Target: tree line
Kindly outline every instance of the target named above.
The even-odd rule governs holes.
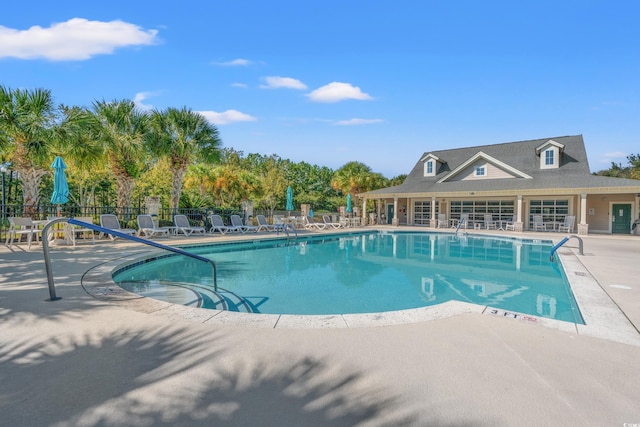
[[[407,175],[387,179],[361,162],[351,161],[336,170],[303,162],[296,163],[273,154],[244,153],[223,145],[218,129],[197,112],[186,107],[141,111],[132,100],[95,100],[89,108],[56,104],[50,89],[16,89],[0,86],[0,149],[1,163],[16,172],[25,215],[33,215],[39,203],[45,202],[52,191],[52,162],[57,155],[62,156],[68,167],[67,174],[70,190],[70,202],[79,206],[109,206],[115,203],[118,208],[130,208],[146,196],[160,196],[161,204],[175,210],[182,208],[216,207],[237,208],[244,201],[252,201],[257,208],[272,210],[284,209],[286,201],[286,187],[292,186],[295,206],[306,203],[316,210],[334,211],[345,202],[345,195],[400,184]]]

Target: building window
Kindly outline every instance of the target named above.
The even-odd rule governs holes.
[[[415,200],[414,205],[413,219],[415,225],[429,225],[431,217],[431,201],[425,201]],[[439,202],[436,202],[436,210],[438,210]]]
[[[427,161],[424,164],[424,176],[435,176],[435,160],[432,159]]]
[[[515,213],[513,200],[452,200],[450,207],[450,215],[451,219],[460,219],[460,215],[464,213],[468,214],[470,223],[477,222],[484,222],[484,214],[492,214],[494,220],[500,220],[507,221],[512,220]]]
[[[559,199],[555,200],[530,200],[529,219],[530,224],[533,224],[533,215],[542,215],[544,223],[550,223],[554,225],[559,222],[563,221],[565,216],[569,214],[569,201],[566,199]]]
[[[475,167],[475,176],[481,177],[482,176],[486,176],[486,170],[485,166],[479,166]]]
[[[550,149],[545,151],[545,165],[550,166],[554,165],[555,164],[554,159],[554,151]]]

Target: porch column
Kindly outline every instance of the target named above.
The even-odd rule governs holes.
[[[406,199],[407,207],[406,215],[407,217],[407,224],[405,225],[414,225],[413,222],[413,210],[411,204],[411,199],[409,198]]]
[[[518,194],[517,199],[517,219],[515,223],[514,224],[514,231],[521,232],[523,232],[524,227],[523,220],[523,196]]]
[[[432,195],[431,204],[431,211],[430,226],[431,228],[435,228],[437,227],[436,208],[436,197]]]
[[[580,221],[578,225],[578,235],[588,235],[588,224],[586,220],[587,218],[587,194],[583,192],[580,196]]]
[[[366,210],[367,199],[365,198],[363,198],[362,212],[361,223],[363,225],[367,225]]]
[[[394,216],[392,220],[392,224],[393,226],[397,226],[399,225],[398,210],[398,200],[397,196],[394,196]]]
[[[377,224],[381,224],[380,220],[381,216],[381,199],[377,199],[376,201],[377,205],[377,221],[376,219]]]

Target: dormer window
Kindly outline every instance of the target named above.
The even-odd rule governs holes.
[[[551,166],[555,164],[555,160],[554,151],[551,149],[549,149],[544,152],[545,158],[545,165],[547,166]]]
[[[559,168],[560,160],[560,156],[563,151],[565,146],[552,140],[548,140],[547,142],[536,148],[536,153],[540,158],[540,169],[550,169]]]
[[[426,156],[422,159],[423,163],[423,175],[426,177],[431,176],[435,176],[437,172],[437,166],[438,158],[430,154]]]
[[[486,167],[484,166],[476,166],[475,169],[475,174],[473,174],[477,177],[482,177],[486,176]]]

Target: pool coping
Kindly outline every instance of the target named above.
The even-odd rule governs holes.
[[[330,315],[303,315],[246,313],[191,307],[163,301],[130,292],[113,283],[111,275],[115,269],[162,252],[152,251],[126,253],[117,258],[103,263],[88,270],[82,277],[82,286],[91,295],[97,299],[117,304],[136,311],[171,319],[184,320],[213,325],[231,325],[240,327],[263,328],[315,329],[320,328],[356,328],[384,326],[423,322],[471,313],[495,316],[581,335],[585,335],[633,345],[640,346],[640,334],[629,320],[579,259],[576,248],[562,246],[556,253],[564,269],[585,324],[556,320],[475,304],[457,301],[450,301],[432,306],[376,313]],[[239,242],[254,241],[248,238]]]

